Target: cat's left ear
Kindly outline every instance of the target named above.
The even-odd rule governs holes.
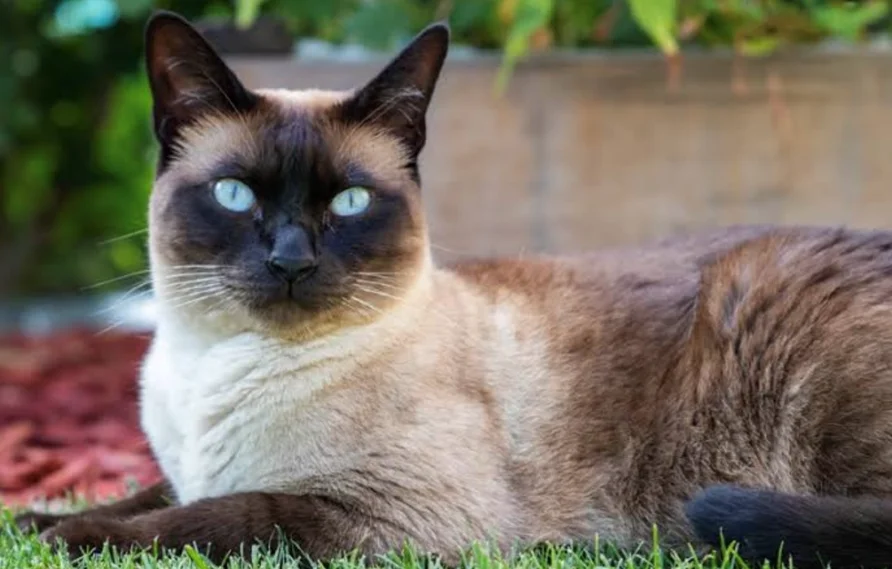
[[[206,39],[182,17],[172,12],[158,11],[150,18],[145,30],[145,50],[146,64],[153,101],[153,109],[156,137],[162,145],[171,144],[181,127],[208,113],[241,113],[250,109],[254,102],[254,97],[241,83]]]
[[[397,135],[405,144],[414,159],[422,149],[426,138],[426,113],[448,51],[450,32],[447,24],[441,22],[433,24],[424,29],[375,77],[346,102],[344,108],[347,120],[380,126]]]

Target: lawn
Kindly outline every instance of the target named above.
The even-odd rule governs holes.
[[[544,547],[520,553],[509,561],[487,553],[480,547],[471,548],[462,567],[480,569],[655,569],[748,569],[747,565],[736,556],[733,548],[701,558],[694,557],[684,558],[665,553],[656,547],[637,553],[621,553],[593,542],[592,549],[555,547]],[[0,569],[47,569],[76,567],[86,569],[125,568],[152,568],[167,569],[219,567],[210,563],[193,550],[177,556],[146,552],[122,555],[110,550],[103,550],[86,562],[72,562],[65,556],[55,552],[32,535],[23,535],[12,523],[12,511],[2,510],[0,514]],[[438,562],[425,559],[409,550],[366,561],[353,555],[323,565],[332,569],[357,569],[379,567],[383,569],[436,569],[442,566]],[[299,567],[299,561],[282,551],[269,551],[256,546],[246,558],[230,559],[222,568],[254,568],[258,569]]]

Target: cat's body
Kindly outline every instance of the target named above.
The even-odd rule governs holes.
[[[162,157],[151,205],[151,255],[160,322],[142,377],[143,426],[170,486],[47,530],[74,546],[147,544],[156,538],[166,547],[210,544],[217,555],[282,530],[311,556],[324,558],[356,548],[371,555],[410,542],[451,562],[474,540],[493,540],[504,548],[547,541],[591,543],[594,537],[628,547],[650,539],[654,523],[668,545],[716,545],[718,528],[727,528],[755,558],[787,539],[805,567],[819,550],[841,566],[864,564],[874,568],[892,559],[892,545],[864,528],[892,528],[891,509],[851,501],[853,523],[808,527],[816,519],[836,520],[847,497],[892,498],[892,233],[813,228],[738,228],[583,256],[469,262],[442,269],[432,264],[419,198],[416,159],[424,140],[423,114],[445,52],[445,38],[436,27],[427,31],[359,93],[245,91],[192,31],[176,18],[161,16],[149,30],[149,57]],[[854,554],[839,545],[854,535],[863,540]],[[838,496],[831,505],[798,496]],[[783,494],[750,494],[740,488],[766,488]],[[165,493],[178,504],[165,508]]]
[[[861,234],[832,230],[741,228],[682,242],[564,259],[536,259],[460,265],[451,270],[431,269],[400,316],[305,344],[281,343],[246,332],[193,345],[206,332],[165,314],[144,373],[145,430],[181,502],[251,490],[323,494],[370,508],[428,548],[444,551],[490,534],[503,542],[580,541],[595,535],[630,547],[649,537],[655,522],[670,540],[692,539],[681,506],[699,488],[722,481],[795,492],[890,493],[892,476],[867,484],[851,470],[892,468],[892,459],[871,452],[892,440],[892,308],[892,233]],[[864,400],[847,401],[855,382],[863,382]],[[836,432],[827,429],[834,416],[846,421]],[[851,377],[855,367],[867,378]]]

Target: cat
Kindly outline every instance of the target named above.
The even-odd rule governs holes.
[[[440,268],[431,258],[418,161],[426,139],[425,117],[449,47],[450,31],[442,22],[425,28],[366,84],[351,91],[247,89],[189,22],[175,14],[158,11],[146,27],[146,59],[160,156],[149,208],[149,246],[152,278],[159,305],[157,330],[141,371],[141,423],[165,477],[164,482],[118,502],[68,516],[26,512],[16,521],[76,554],[107,543],[122,548],[159,546],[177,551],[192,543],[216,561],[258,543],[292,543],[318,561],[354,551],[373,556],[408,543],[453,565],[474,541],[507,550],[544,543],[590,545],[595,537],[626,549],[651,540],[654,525],[668,548],[692,546],[701,552],[735,540],[748,560],[789,556],[801,567],[879,567],[892,561],[892,263],[892,232],[826,227],[731,227],[581,255],[469,260]],[[486,188],[463,188],[469,199]]]

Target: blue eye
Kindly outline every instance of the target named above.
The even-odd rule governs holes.
[[[214,185],[213,190],[215,199],[225,208],[234,212],[245,212],[250,210],[254,206],[256,199],[253,192],[250,187],[240,180],[229,178],[225,178],[217,181]]]
[[[368,208],[371,200],[371,193],[366,189],[358,186],[349,188],[337,194],[331,202],[329,208],[335,215],[342,216],[350,216],[359,214]]]

